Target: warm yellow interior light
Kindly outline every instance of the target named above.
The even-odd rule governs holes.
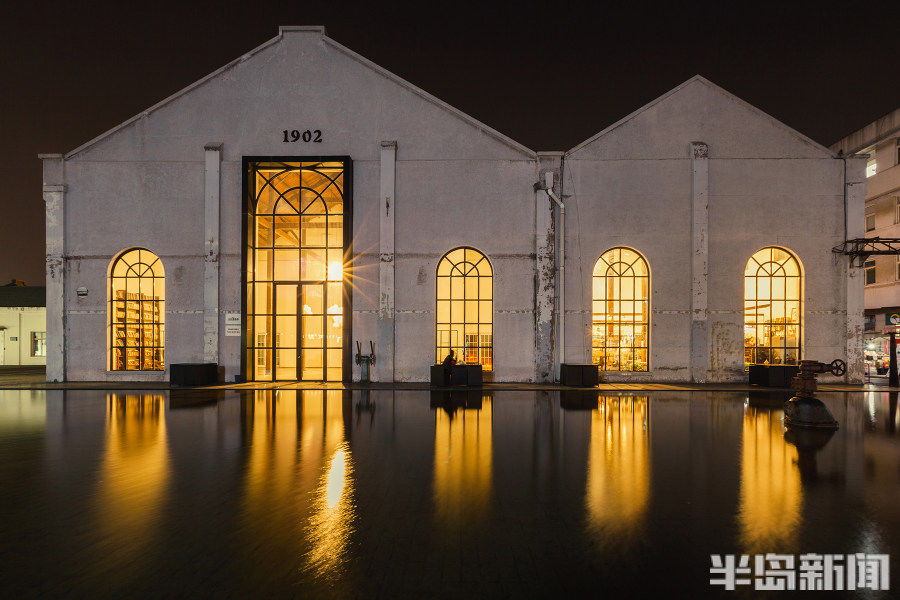
[[[342,279],[343,271],[343,266],[341,262],[337,261],[334,261],[328,264],[328,275],[327,277],[329,281],[339,281]]]

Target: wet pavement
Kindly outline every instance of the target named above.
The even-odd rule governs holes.
[[[283,390],[130,393],[81,390],[0,390],[0,552],[4,597],[66,596],[369,597],[621,597],[639,594],[696,597],[721,593],[709,585],[710,554],[803,553],[896,554],[900,546],[900,445],[896,392],[821,393],[842,428],[832,435],[784,435],[780,393],[687,391],[618,392],[494,391],[463,392]],[[751,589],[729,595],[758,597]]]

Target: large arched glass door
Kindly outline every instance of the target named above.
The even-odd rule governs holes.
[[[340,161],[317,162],[250,162],[248,169],[248,189],[251,203],[248,221],[246,330],[247,352],[246,371],[250,379],[258,381],[282,380],[341,381],[344,377],[346,328],[344,307],[349,294],[344,266],[348,242],[344,194],[346,165]]]

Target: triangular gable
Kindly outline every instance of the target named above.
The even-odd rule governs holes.
[[[733,104],[764,121],[769,125],[804,146],[810,153],[825,157],[835,156],[828,148],[818,143],[717,85],[708,80],[700,75],[695,76],[638,109],[566,152],[566,159],[586,150],[604,138],[611,136],[614,132],[638,119],[644,114],[678,95],[692,86],[701,85],[708,89],[713,91]]]
[[[66,154],[64,158],[69,159],[103,141],[116,133],[220,76],[251,58],[283,40],[285,32],[308,32],[319,33],[327,45],[365,66],[385,78],[442,109],[488,136],[529,158],[535,158],[536,152],[530,149],[461,111],[356,53],[327,36],[323,26],[280,26],[278,35],[206,76],[157,103],[126,121],[83,144]]]

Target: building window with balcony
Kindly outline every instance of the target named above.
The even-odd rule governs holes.
[[[870,259],[864,263],[865,273],[865,285],[870,285],[876,283],[876,275],[875,264],[876,264],[874,259]]]

